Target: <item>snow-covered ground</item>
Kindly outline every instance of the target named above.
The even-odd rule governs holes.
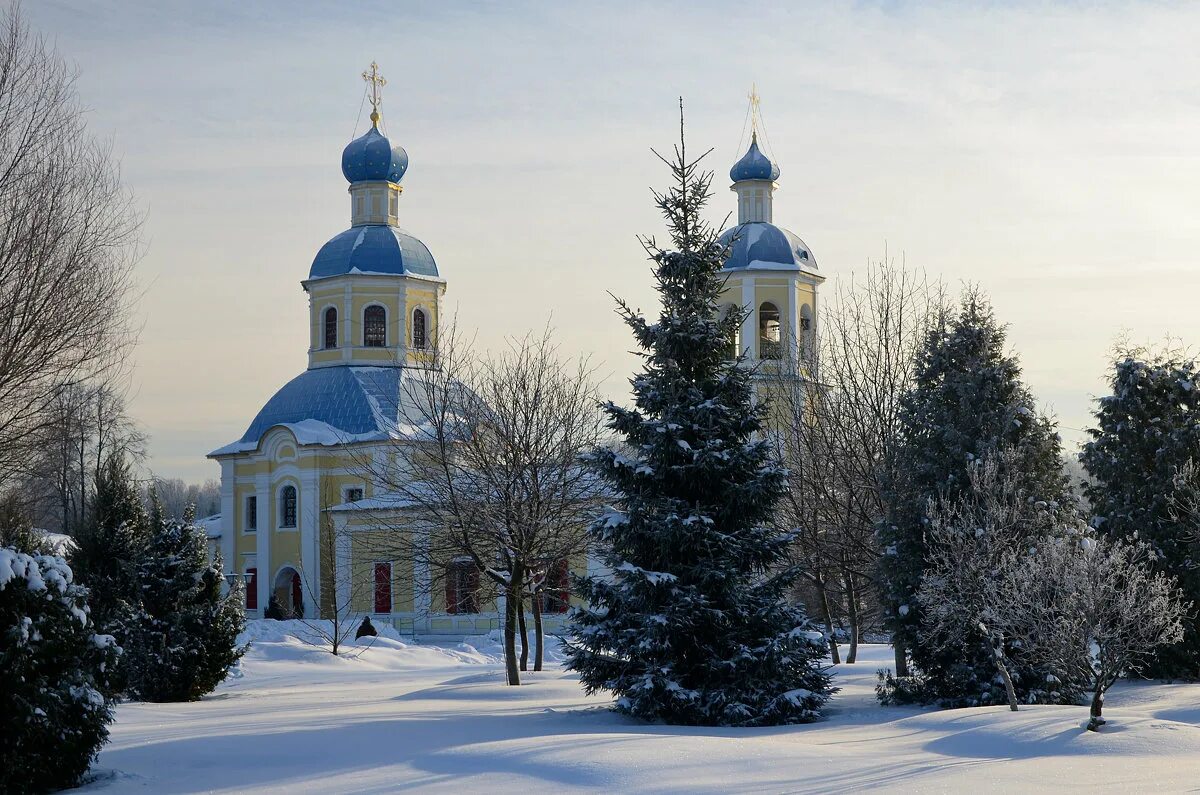
[[[1194,789],[1200,779],[1200,685],[1124,684],[1110,696],[1106,712],[1111,722],[1101,734],[1084,732],[1085,708],[1033,707],[1014,714],[1003,708],[942,711],[878,707],[873,698],[874,671],[891,661],[887,646],[867,646],[858,664],[837,666],[838,693],[826,721],[804,726],[743,730],[650,726],[608,712],[608,698],[584,696],[575,677],[554,663],[544,673],[526,675],[527,686],[506,688],[495,642],[442,648],[382,637],[356,659],[340,659],[302,644],[280,624],[254,622],[255,642],[236,676],[197,704],[122,704],[88,792],[389,792],[404,788],[452,792],[845,792],[862,790],[955,792],[1116,791],[1178,791]]]

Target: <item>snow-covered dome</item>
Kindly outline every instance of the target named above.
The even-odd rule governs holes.
[[[748,150],[732,167],[730,173],[730,178],[734,183],[749,180],[777,180],[780,175],[780,170],[758,147],[756,133]]]
[[[239,440],[209,455],[222,455],[255,449],[266,432],[277,426],[289,427],[300,444],[336,445],[354,441],[367,441],[414,436],[415,430],[407,421],[401,398],[404,394],[403,381],[419,377],[411,368],[374,366],[370,367],[330,367],[309,369],[287,383],[268,400]]]
[[[309,280],[355,273],[438,276],[437,265],[428,248],[417,238],[404,231],[389,225],[372,224],[352,227],[331,239],[319,251],[310,267]]]
[[[764,221],[756,221],[741,224],[726,231],[719,237],[722,243],[730,246],[730,254],[724,266],[725,270],[752,268],[784,270],[795,269],[813,271],[817,270],[816,260],[808,246],[800,237],[785,229]]]
[[[393,146],[374,124],[366,133],[348,144],[342,153],[342,170],[345,177],[350,183],[366,181],[388,181],[399,184],[409,166],[409,159],[405,150],[399,145]]]

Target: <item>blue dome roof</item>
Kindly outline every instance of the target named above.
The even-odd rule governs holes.
[[[752,180],[778,180],[780,173],[779,168],[773,163],[760,151],[755,137],[745,155],[735,163],[730,172],[730,177],[733,182]]]
[[[755,268],[785,270],[797,269],[814,271],[818,268],[815,258],[806,243],[795,234],[767,222],[750,222],[728,229],[719,237],[722,244],[731,245],[730,254],[723,269]]]
[[[245,444],[256,444],[271,427],[283,424],[294,424],[309,420],[322,422],[341,432],[357,435],[388,432],[388,423],[395,424],[403,367],[354,367],[336,366],[308,370],[287,383],[262,408],[239,441]],[[385,416],[384,407],[390,407],[392,416]]]
[[[309,279],[317,279],[352,273],[439,276],[436,263],[428,248],[418,239],[399,229],[386,225],[359,225],[351,228],[335,236],[320,249],[310,268]]]
[[[408,167],[409,161],[406,151],[398,145],[393,147],[388,139],[374,126],[366,133],[345,146],[342,156],[342,170],[345,177],[349,182],[374,181],[386,180],[395,183],[400,182]]]

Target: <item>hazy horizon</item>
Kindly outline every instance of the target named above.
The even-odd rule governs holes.
[[[340,150],[366,123],[360,72],[374,59],[388,80],[383,110],[388,133],[412,158],[401,203],[401,226],[427,243],[449,285],[445,307],[491,342],[554,322],[565,352],[595,357],[609,396],[620,398],[636,364],[627,331],[613,312],[609,291],[653,312],[656,298],[637,235],[662,232],[648,189],[669,177],[649,149],[670,147],[677,136],[677,96],[685,97],[689,146],[714,150],[707,164],[717,173],[709,216],[716,223],[735,208],[725,174],[742,150],[747,91],[756,83],[780,176],[774,221],[806,239],[828,283],[886,254],[949,284],[978,283],[991,297],[1040,405],[1057,416],[1068,448],[1083,436],[1093,396],[1104,393],[1107,353],[1123,331],[1136,341],[1200,341],[1197,312],[1200,182],[1200,51],[1194,46],[1200,7],[1139,4],[970,6],[891,3],[738,6],[715,3],[599,6],[365,3],[348,10],[310,3],[45,2],[24,6],[26,16],[81,72],[78,89],[95,133],[112,139],[128,184],[146,211],[144,257],[137,269],[143,297],[131,412],[150,433],[150,467],[161,476],[200,480],[220,474],[204,454],[239,437],[266,399],[307,365],[307,304],[300,283],[321,244],[350,225]]]

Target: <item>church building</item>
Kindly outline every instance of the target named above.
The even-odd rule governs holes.
[[[272,602],[286,614],[328,618],[335,608],[418,635],[471,635],[501,627],[501,601],[484,595],[472,566],[448,561],[442,577],[435,578],[425,557],[414,553],[379,555],[378,537],[414,520],[373,483],[361,462],[381,457],[419,455],[420,442],[412,435],[415,422],[402,398],[408,384],[438,366],[434,352],[447,284],[429,247],[401,227],[403,180],[409,165],[409,155],[381,130],[379,89],[384,83],[374,64],[364,75],[371,89],[371,128],[343,149],[340,168],[348,184],[351,226],[320,247],[302,284],[309,302],[308,368],[272,395],[239,439],[208,454],[221,466],[221,515],[203,521],[228,570],[246,578],[246,614],[258,618]],[[738,225],[724,234],[731,246],[724,303],[750,307],[738,344],[751,363],[778,361],[811,344],[816,332],[818,274],[812,252],[800,238],[773,223],[772,200],[780,170],[760,151],[756,127],[749,149],[729,172],[738,201]],[[569,605],[568,572],[585,573],[589,560],[556,563],[541,604],[548,632],[560,625]],[[419,543],[421,533],[411,532],[407,543]]]

